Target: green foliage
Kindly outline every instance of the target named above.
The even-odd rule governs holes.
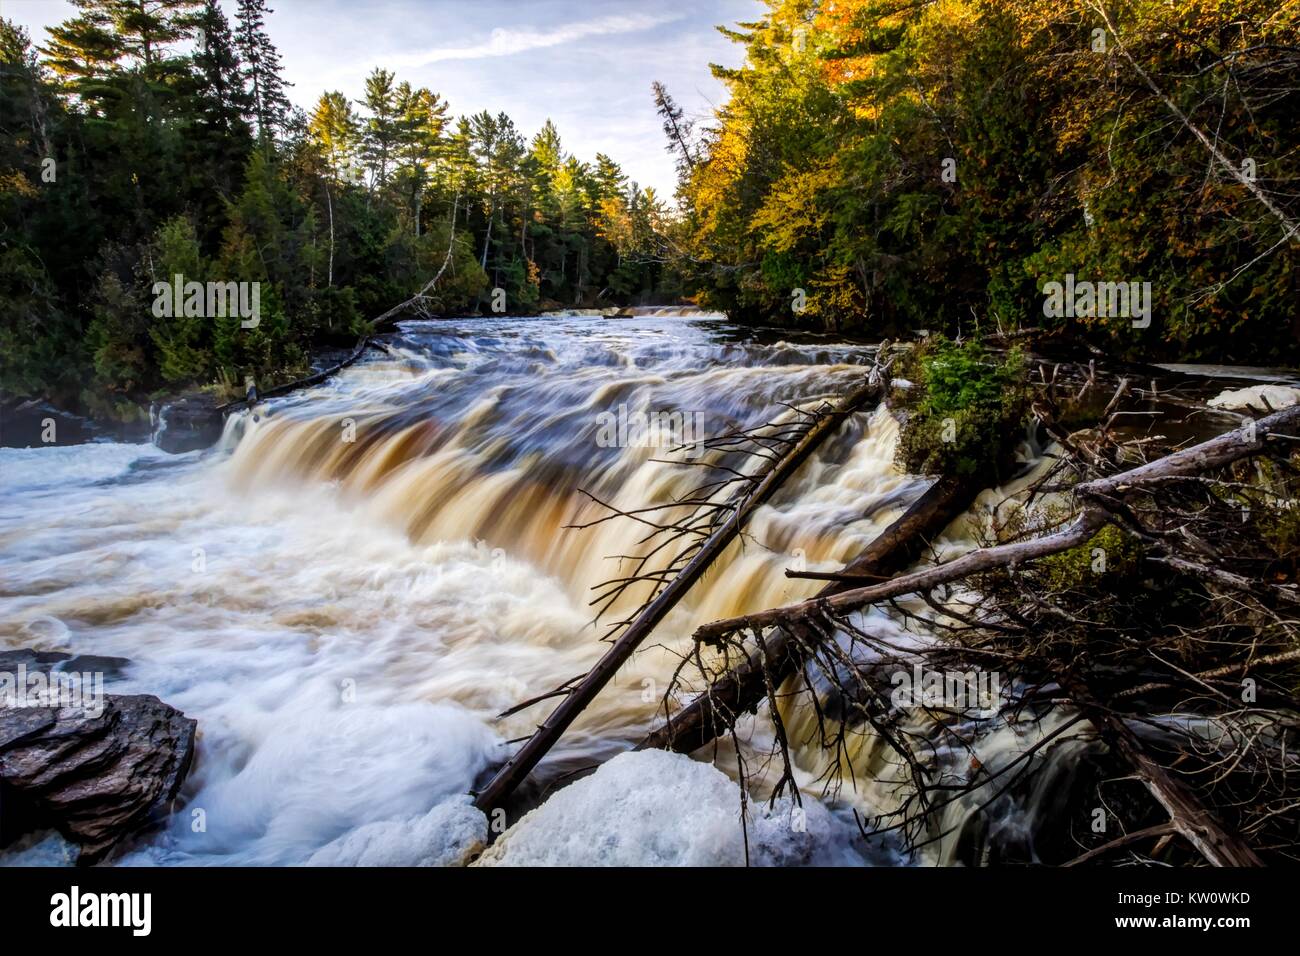
[[[1013,450],[1023,432],[1029,397],[1023,355],[1014,350],[1000,357],[989,353],[977,339],[957,345],[941,336],[933,336],[904,360],[896,374],[912,383],[911,389],[895,391],[895,400],[908,411],[898,442],[898,460],[908,471],[917,474],[991,475],[998,478],[1005,477]]]
[[[1084,0],[962,0],[902,5],[884,0],[769,0],[766,14],[727,35],[745,47],[744,66],[719,72],[731,95],[682,167],[686,267],[702,302],[726,310],[733,318],[893,336],[922,329],[970,335],[972,319],[1005,329],[1043,325],[1103,343],[1110,351],[1143,360],[1209,358],[1257,363],[1300,358],[1300,315],[1296,309],[1299,244],[1285,241],[1286,224],[1232,175],[1240,164],[1291,224],[1299,218],[1300,88],[1291,82],[1300,8],[1264,0],[1125,0],[1105,6],[1120,30],[1103,52],[1093,49],[1100,8]],[[1090,282],[1151,282],[1151,326],[1135,329],[1130,316],[1045,316],[1043,286],[1069,274]],[[1226,170],[1170,108],[1165,96],[1234,166]],[[806,310],[788,307],[795,288],[807,293]],[[1161,88],[1150,89],[1125,53]]]
[[[0,390],[120,417],[157,394],[206,386],[228,391],[252,375],[264,388],[302,375],[318,346],[350,346],[382,314],[442,274],[425,301],[448,314],[484,311],[499,286],[513,314],[549,307],[615,305],[681,290],[659,247],[666,213],[654,193],[628,183],[617,163],[602,154],[590,165],[565,152],[558,130],[549,121],[529,146],[508,115],[484,113],[454,122],[442,97],[376,68],[357,104],[334,91],[323,94],[309,118],[292,109],[266,22],[267,0],[237,0],[233,26],[217,0],[154,0],[144,5],[111,0],[80,0],[77,16],[54,28],[38,50],[22,30],[0,17]],[[237,316],[153,315],[153,286],[179,275],[185,282],[260,283],[261,322],[243,329]],[[45,161],[53,160],[56,180],[42,179]]]
[[[1258,526],[1263,540],[1278,558],[1289,565],[1294,570],[1300,561],[1300,508],[1279,506],[1265,510],[1258,520]]]
[[[84,363],[82,344],[76,334],[76,324],[62,311],[52,283],[42,264],[26,249],[19,247],[0,248],[0,390],[21,395],[44,393],[66,402],[74,400],[80,389],[77,371]]]
[[[1100,585],[1112,594],[1119,590],[1128,590],[1139,578],[1143,550],[1136,539],[1113,525],[1107,525],[1085,544],[1041,559],[1033,564],[1032,570],[1049,592],[1091,591]]]
[[[105,270],[99,277],[93,288],[90,305],[92,316],[88,332],[88,338],[92,353],[95,378],[107,392],[140,392],[155,385],[156,379],[149,349],[149,303],[131,283],[125,282],[115,271]]]

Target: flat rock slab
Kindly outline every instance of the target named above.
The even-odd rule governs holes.
[[[84,654],[70,654],[63,652],[28,649],[18,649],[0,652],[0,672],[16,673],[20,664],[30,672],[38,670],[47,673],[100,673],[106,681],[121,676],[123,670],[130,662],[126,658]]]
[[[192,761],[197,722],[152,695],[105,695],[100,707],[21,706],[0,708],[0,801],[24,803],[24,811],[41,819],[81,847],[80,865],[101,861],[120,841],[145,824],[176,795]]]

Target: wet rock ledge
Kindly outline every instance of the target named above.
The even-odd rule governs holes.
[[[93,864],[107,857],[125,838],[164,813],[179,790],[192,761],[197,722],[152,695],[108,695],[67,706],[33,705],[28,701],[6,700],[18,674],[110,673],[126,663],[123,659],[82,657],[22,650],[0,652],[0,849],[30,831],[53,828],[80,848],[79,865]]]
[[[210,447],[220,439],[224,425],[224,415],[215,396],[205,393],[197,392],[184,395],[166,404],[151,406],[150,413],[153,429],[152,440],[157,447],[169,453],[177,454]]]

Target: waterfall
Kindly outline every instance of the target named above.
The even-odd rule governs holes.
[[[647,309],[616,321],[592,314],[404,323],[392,344],[318,387],[265,403],[230,419],[216,448],[203,455],[168,456],[145,444],[0,451],[4,504],[0,513],[0,645],[118,656],[133,662],[108,691],[156,694],[199,720],[198,758],[173,821],[128,859],[146,863],[297,863],[379,825],[438,827],[426,813],[463,794],[545,716],[549,700],[498,722],[496,714],[583,673],[603,652],[604,627],[647,595],[635,588],[601,622],[593,621],[592,586],[620,575],[647,547],[645,526],[625,517],[573,529],[608,514],[593,498],[626,511],[679,500],[707,475],[675,445],[697,427],[706,435],[793,417],[860,382],[875,350],[814,336],[802,341],[741,333],[715,316]],[[544,764],[551,775],[614,757],[657,722],[659,702],[699,623],[795,601],[815,593],[820,582],[786,578],[786,568],[836,571],[881,532],[926,485],[893,465],[896,420],[879,409],[854,415],[766,506],[575,725]],[[866,812],[889,793],[867,779],[884,754],[864,756],[842,799]],[[660,429],[608,429],[611,418],[669,423]],[[811,784],[821,753],[805,749],[799,758]],[[193,811],[202,810],[207,829],[195,831]],[[760,717],[752,730],[758,744],[767,732]]]

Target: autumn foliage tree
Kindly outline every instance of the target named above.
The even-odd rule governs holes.
[[[727,33],[747,51],[743,67],[717,71],[731,92],[703,139],[699,162],[682,171],[689,239],[685,256],[704,301],[740,318],[889,334],[921,327],[951,332],[1057,324],[1133,355],[1273,359],[1297,355],[1296,252],[1300,12],[1265,0],[1095,3],[1091,0],[936,0],[917,4],[886,0],[771,0],[766,16]],[[1098,282],[1150,281],[1154,321],[1140,329],[1126,316],[1045,317],[1043,285],[1068,274]]]

